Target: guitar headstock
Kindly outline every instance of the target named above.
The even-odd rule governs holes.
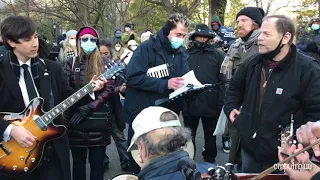
[[[286,126],[284,127],[280,126],[281,130],[280,137],[282,152],[282,154],[286,155],[290,155],[288,153],[289,148],[294,144],[296,144],[296,141],[293,134],[293,125],[294,121],[293,119],[293,115],[291,115],[291,121],[290,126]]]
[[[105,79],[109,79],[111,78],[119,72],[125,69],[126,68],[124,63],[121,62],[117,63],[111,62],[113,63],[109,63],[109,64],[105,69],[105,70],[102,75]]]

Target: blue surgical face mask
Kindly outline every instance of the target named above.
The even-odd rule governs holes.
[[[90,54],[95,50],[97,46],[96,43],[90,42],[92,41],[88,41],[86,42],[81,42],[81,46],[84,51],[86,54]]]
[[[116,38],[121,38],[122,34],[122,32],[118,30],[118,32],[117,30],[114,34]]]
[[[319,24],[312,24],[311,28],[316,31],[317,30],[319,30],[320,26]]]
[[[171,46],[173,49],[177,49],[181,47],[183,43],[184,39],[183,38],[173,37],[172,36],[171,42],[170,40]]]

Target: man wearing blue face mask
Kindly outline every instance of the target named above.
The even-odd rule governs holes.
[[[187,55],[182,47],[184,38],[188,33],[188,29],[190,22],[183,14],[176,13],[171,15],[162,29],[158,31],[156,37],[150,37],[150,39],[140,44],[134,52],[132,57],[128,65],[127,75],[126,99],[123,111],[125,121],[129,124],[128,137],[130,141],[133,134],[133,132],[131,125],[135,117],[145,108],[155,105],[156,100],[168,97],[171,92],[183,86],[184,81],[181,77],[189,71],[189,67],[187,61]],[[182,102],[177,101],[171,103],[167,108],[178,114],[182,107]],[[137,166],[132,168],[135,173],[136,173],[141,169]],[[131,160],[133,164],[135,162]]]
[[[115,28],[114,26],[114,35],[112,39],[112,45],[114,46],[116,43],[117,42],[121,41],[122,32],[120,28],[121,27],[116,26]]]
[[[320,61],[320,32],[319,34],[320,26],[320,19],[315,19],[309,28],[307,28],[307,31],[299,41],[297,45],[297,48],[304,53]]]

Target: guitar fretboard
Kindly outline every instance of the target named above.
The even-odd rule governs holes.
[[[95,85],[93,84],[95,83],[90,83],[88,84],[79,90],[68,98],[63,101],[48,112],[44,114],[41,118],[44,122],[47,125],[52,122],[55,118],[62,114],[62,113],[73,105],[86,95],[91,92]]]
[[[60,115],[66,110],[77,102],[86,95],[92,92],[92,91],[95,86],[94,82],[91,82],[89,83],[80,89],[72,95],[53,108],[42,116],[41,117],[41,118],[46,125],[47,125],[53,121],[54,119]],[[122,66],[117,67],[113,67],[109,69],[104,73],[97,78],[97,79],[106,78],[104,79],[109,79],[113,76],[120,70],[121,70],[121,69]]]

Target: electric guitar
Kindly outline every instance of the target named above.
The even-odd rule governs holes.
[[[44,100],[40,97],[34,98],[25,109],[25,110],[19,113],[0,113],[0,118],[8,121],[17,126],[21,126],[37,137],[35,142],[32,147],[24,148],[13,138],[6,142],[2,140],[0,142],[0,173],[3,174],[13,176],[21,176],[31,172],[39,165],[42,157],[44,147],[47,142],[58,138],[64,135],[66,131],[66,127],[62,125],[54,125],[53,120],[86,95],[92,92],[92,91],[95,86],[93,82],[90,82],[79,90],[56,106],[48,112],[44,112],[42,107]],[[113,63],[97,78],[102,78],[109,79],[121,70],[125,69],[125,65],[122,63]]]
[[[290,156],[289,155],[288,152],[287,152],[293,144],[296,144],[296,141],[294,137],[293,131],[294,131],[293,127],[294,121],[293,114],[291,114],[291,121],[290,126],[285,126],[287,127],[282,128],[280,135],[281,147],[283,150],[283,151],[284,152],[280,153],[286,157]]]

